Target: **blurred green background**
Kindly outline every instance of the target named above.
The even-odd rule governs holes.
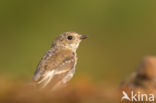
[[[58,34],[68,31],[75,31],[79,33],[88,35],[90,37],[88,39],[82,42],[77,52],[79,57],[75,75],[74,78],[81,78],[81,76],[85,76],[97,81],[110,82],[118,84],[122,80],[134,71],[135,71],[138,66],[140,62],[145,56],[152,55],[156,55],[156,5],[155,7],[156,1],[152,0],[129,0],[131,1],[123,0],[0,0],[0,58],[0,75],[9,75],[17,77],[27,77],[31,78],[33,74],[40,59],[44,54],[50,47],[52,42]]]

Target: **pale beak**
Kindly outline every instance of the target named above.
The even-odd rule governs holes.
[[[89,37],[86,35],[82,35],[81,34],[80,39],[85,39]]]

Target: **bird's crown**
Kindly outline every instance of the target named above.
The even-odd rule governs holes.
[[[79,33],[73,32],[65,32],[61,34],[60,34],[53,43],[52,46],[53,47],[59,47],[68,48],[74,51],[76,51],[77,47],[78,49],[79,44],[83,38],[84,39],[88,37],[87,36],[78,34]]]

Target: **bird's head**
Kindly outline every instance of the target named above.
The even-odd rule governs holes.
[[[152,56],[147,56],[149,57],[145,57],[140,66],[140,67],[137,72],[137,76],[142,78],[143,79],[147,79],[156,80],[156,57]]]
[[[75,32],[64,32],[64,33],[59,35],[53,43],[52,46],[53,48],[53,46],[58,47],[64,47],[70,49],[74,51],[76,51],[77,47],[78,49],[79,44],[82,40],[87,38],[87,36],[85,35],[81,35]]]

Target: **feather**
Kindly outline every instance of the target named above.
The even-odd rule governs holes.
[[[44,57],[41,61],[34,75],[33,80],[37,83],[35,84],[41,85],[41,88],[43,88],[47,86],[49,84],[53,85],[53,86],[57,84],[58,86],[60,81],[61,82],[63,83],[62,81],[65,77],[68,78],[65,76],[69,74],[67,73],[73,69],[75,69],[76,59],[76,55],[71,50],[67,49],[62,49],[60,50],[55,51],[53,55],[49,57],[45,56]],[[72,77],[71,75],[70,77]]]

